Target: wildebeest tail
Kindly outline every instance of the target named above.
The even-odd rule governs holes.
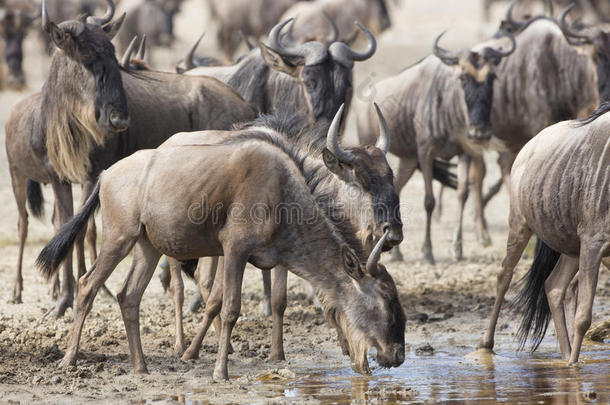
[[[520,291],[513,304],[513,308],[521,312],[523,316],[518,333],[520,341],[520,345],[519,350],[523,350],[528,339],[532,338],[532,351],[536,350],[540,344],[545,334],[551,318],[551,314],[545,291],[545,282],[553,270],[559,259],[560,254],[544,243],[541,239],[537,239],[534,260],[528,272],[519,282]]]
[[[457,189],[457,175],[451,172],[450,169],[456,167],[455,164],[438,159],[435,159],[433,163],[433,178],[438,181],[445,186],[453,189]],[[422,170],[421,169],[418,163],[418,169]]]
[[[594,111],[591,115],[585,118],[576,120],[575,125],[577,127],[585,126],[591,123],[606,113],[610,112],[610,101],[602,103],[598,109]]]
[[[56,273],[59,266],[70,252],[78,235],[85,230],[89,219],[99,204],[99,199],[100,185],[98,181],[91,195],[80,212],[73,217],[70,221],[66,223],[47,245],[43,248],[36,261],[36,265],[42,274],[47,280]]]
[[[181,263],[182,270],[189,278],[193,279],[195,278],[194,274],[198,264],[198,259],[191,259],[193,260],[188,260]]]
[[[27,201],[30,213],[37,218],[42,218],[44,215],[44,196],[43,196],[41,184],[32,180],[28,179],[27,182]]]

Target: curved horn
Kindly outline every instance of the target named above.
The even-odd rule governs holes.
[[[190,49],[186,56],[184,60],[185,64],[186,70],[190,70],[195,68],[196,66],[194,62],[194,57],[196,50],[198,47],[201,41],[205,35],[205,32],[200,35],[200,36],[194,44]]]
[[[137,58],[142,61],[144,61],[146,52],[146,41],[147,39],[146,34],[143,34],[142,39],[140,43],[140,45],[138,49]]]
[[[459,61],[459,57],[455,54],[438,46],[439,41],[444,35],[447,31],[443,31],[435,40],[433,49],[434,55],[438,57],[444,63],[448,65],[456,65]]]
[[[567,22],[567,15],[576,7],[576,3],[572,3],[566,8],[561,12],[559,20],[559,25],[567,40],[571,45],[578,45],[589,44],[592,42],[591,38],[581,34],[573,32],[570,26]]]
[[[518,0],[513,0],[510,5],[508,9],[506,14],[505,19],[507,22],[516,26],[519,26],[521,23],[514,20],[513,12]]]
[[[332,121],[327,134],[327,148],[340,162],[349,164],[355,160],[355,156],[350,152],[343,150],[339,144],[339,131],[344,110],[345,105],[342,104]]]
[[[377,103],[374,103],[375,108],[378,116],[379,123],[380,135],[377,141],[376,146],[378,148],[385,154],[388,152],[390,144],[390,133],[388,125]]]
[[[114,15],[115,11],[115,5],[113,0],[106,0],[107,4],[108,4],[108,8],[104,16],[102,17],[97,17],[91,16],[87,18],[87,22],[91,24],[96,24],[100,26],[102,26],[110,22],[112,19]]]
[[[130,60],[131,62],[133,52],[135,49],[138,38],[137,34],[132,40],[129,45],[124,54],[121,60],[120,65],[125,69],[129,69],[130,67]]]
[[[549,17],[553,18],[554,14],[554,8],[553,1],[551,0],[546,0],[549,12]]]
[[[50,31],[50,27],[51,23],[50,19],[48,15],[48,12],[46,0],[42,0],[42,12],[41,10],[42,18],[42,27],[45,32],[49,33]]]
[[[327,36],[325,40],[327,44],[331,44],[338,40],[339,34],[339,30],[334,20],[326,11],[322,11],[322,12],[324,16],[328,21],[330,25],[331,31]]]
[[[360,30],[364,32],[368,39],[368,44],[366,49],[362,52],[355,51],[343,42],[335,42],[330,46],[329,51],[335,60],[344,64],[350,67],[353,66],[353,61],[363,61],[368,59],[373,56],[376,51],[377,43],[375,36],[365,27],[357,21],[355,23]]]
[[[367,261],[366,268],[368,274],[374,277],[379,274],[378,264],[381,257],[383,247],[389,235],[390,231],[386,230],[383,235],[379,240],[372,251]]]
[[[312,41],[293,47],[289,46],[285,46],[281,43],[280,36],[282,29],[294,19],[290,18],[276,25],[270,32],[268,37],[269,47],[274,50],[282,56],[287,57],[296,57],[303,58],[306,65],[313,65],[319,63],[325,59],[327,55],[326,45],[325,47],[321,42]]]

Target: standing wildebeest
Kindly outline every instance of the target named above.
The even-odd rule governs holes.
[[[151,45],[154,46],[166,47],[171,45],[174,39],[174,17],[178,12],[183,0],[122,0],[118,7],[119,14],[125,12],[127,15],[123,29],[117,34],[117,44],[120,52],[124,52],[134,36],[139,35],[146,35]]]
[[[15,197],[19,211],[19,223],[20,250],[13,299],[20,302],[22,286],[21,273],[23,250],[27,233],[26,195],[33,215],[42,213],[42,196],[39,183],[51,183],[55,194],[55,225],[59,226],[73,216],[71,182],[86,184],[83,199],[88,195],[98,174],[118,160],[140,149],[155,148],[175,132],[206,129],[229,129],[234,123],[252,120],[257,112],[228,86],[212,78],[195,78],[174,74],[149,71],[133,72],[121,70],[110,41],[120,26],[122,19],[110,23],[114,13],[114,2],[108,0],[109,7],[105,17],[66,21],[58,25],[50,21],[43,1],[43,27],[58,48],[53,55],[50,72],[41,92],[29,97],[15,106],[6,125],[6,147]],[[63,272],[64,285],[56,310],[59,316],[72,304],[73,284],[71,258],[67,258]],[[80,274],[85,272],[84,253],[80,241],[77,247]],[[95,238],[94,221],[87,235],[90,242]],[[91,257],[95,257],[94,244]]]
[[[181,260],[224,255],[224,263],[207,304],[200,336],[204,335],[212,320],[220,311],[222,304],[220,344],[213,375],[215,379],[228,379],[227,361],[231,332],[240,313],[243,272],[247,262],[265,270],[281,265],[310,282],[315,288],[329,323],[340,331],[347,342],[353,368],[361,373],[366,371],[368,347],[377,348],[377,360],[382,367],[399,366],[404,360],[404,340],[405,318],[392,277],[377,262],[389,231],[378,242],[368,261],[357,243],[348,244],[338,229],[319,206],[306,183],[306,166],[266,140],[269,128],[252,128],[243,131],[243,136],[231,137],[225,144],[177,146],[138,152],[118,162],[102,174],[98,186],[82,210],[41,252],[38,263],[43,273],[49,278],[97,207],[102,206],[103,238],[100,254],[93,268],[79,280],[78,307],[68,348],[62,362],[65,367],[76,362],[82,328],[98,289],[124,257],[135,247],[133,265],[118,296],[128,337],[133,366],[137,374],[147,372],[139,334],[139,307],[142,295],[162,254]]]
[[[512,42],[511,48],[506,51],[497,50],[489,46],[481,47],[480,51],[468,50],[452,53],[437,46],[442,34],[436,40],[434,46],[434,56],[430,56],[394,77],[383,80],[374,86],[375,98],[386,113],[390,132],[394,135],[389,151],[401,158],[396,181],[396,189],[399,193],[418,167],[422,170],[425,184],[425,207],[427,214],[426,233],[423,251],[425,260],[434,263],[431,240],[431,219],[435,203],[432,186],[435,158],[449,159],[456,155],[460,156],[458,167],[458,196],[460,204],[459,224],[454,238],[453,251],[456,258],[462,258],[462,242],[461,238],[463,209],[467,194],[468,170],[472,155],[477,166],[482,166],[481,152],[491,137],[490,113],[493,96],[496,65],[516,50],[515,40],[511,34],[507,34]],[[373,143],[377,132],[373,122],[373,111],[362,101],[356,108],[360,140],[362,144]],[[475,187],[477,191],[477,231],[480,239],[484,244],[489,239],[480,202],[482,182],[481,170],[476,170]],[[400,252],[395,248],[395,257],[400,260]]]
[[[23,59],[23,41],[34,20],[39,17],[39,13],[33,12],[31,5],[17,0],[11,0],[4,5],[0,10],[0,36],[4,43],[3,55],[7,68],[7,73],[6,84],[8,88],[19,90],[25,86],[25,76],[22,65]],[[0,79],[0,89],[2,86],[2,79]]]
[[[360,21],[376,35],[380,34],[391,27],[391,22],[387,7],[386,0],[315,0],[315,1],[299,3],[286,11],[280,19],[295,18],[295,22],[291,30],[291,36],[299,43],[327,37],[329,30],[328,23],[329,19],[335,23],[338,30],[338,39],[352,38],[354,33],[353,22]]]
[[[267,34],[272,27],[277,23],[284,12],[300,0],[234,0],[230,1],[222,0],[208,0],[210,8],[210,13],[212,17],[218,25],[218,29],[217,33],[218,43],[225,56],[230,60],[232,60],[236,51],[242,40],[242,35],[246,37],[252,37],[257,39]]]
[[[389,231],[384,248],[388,249],[399,244],[403,238],[398,196],[393,185],[393,175],[385,157],[390,141],[390,135],[381,111],[376,108],[381,135],[376,145],[343,149],[339,143],[339,129],[343,114],[343,106],[336,115],[327,131],[325,126],[303,127],[303,120],[291,113],[286,109],[273,116],[264,116],[247,126],[251,128],[266,129],[270,141],[290,154],[303,167],[307,184],[312,194],[332,221],[341,223],[340,231],[368,255],[373,249],[376,241]],[[287,269],[279,265],[272,273],[274,280],[271,295],[273,319],[273,330],[270,360],[284,360],[283,339],[283,317],[287,300]],[[202,131],[176,134],[160,147],[169,147],[181,145],[212,144],[225,141],[229,135],[243,136],[241,132],[230,133]],[[181,352],[183,347],[181,306],[182,301],[181,284],[173,285],[174,281],[181,278],[177,266],[172,268],[172,284],[176,314],[176,351]],[[208,297],[214,279],[215,267],[207,271],[199,266],[198,280],[203,297]],[[198,356],[198,349],[193,349],[183,356],[183,360]]]
[[[561,122],[546,129],[525,145],[515,160],[511,176],[509,228],[506,256],[502,264],[502,271],[498,276],[497,295],[488,328],[479,348],[493,350],[495,328],[503,300],[512,279],[513,271],[533,233],[538,237],[535,258],[516,303],[525,313],[520,329],[522,347],[530,334],[534,340],[533,349],[537,347],[544,336],[551,316],[554,322],[563,359],[574,365],[578,360],[583,338],[590,325],[598,274],[602,259],[610,256],[609,230],[610,226],[610,178],[608,174],[610,161],[610,103],[606,103],[587,119]],[[578,272],[577,305],[572,334],[565,323],[575,315],[568,310],[563,310],[567,287]]]

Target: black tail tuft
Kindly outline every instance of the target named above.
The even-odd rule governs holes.
[[[520,345],[519,350],[523,350],[530,336],[532,340],[532,351],[536,350],[540,344],[545,334],[549,324],[551,316],[550,308],[547,299],[545,289],[545,282],[553,270],[559,259],[560,254],[545,244],[542,240],[538,239],[536,244],[534,260],[528,272],[519,282],[519,286],[521,290],[513,303],[513,307],[523,314],[523,318],[518,332],[520,341]]]
[[[435,159],[433,163],[433,178],[438,181],[445,186],[455,190],[457,189],[457,175],[451,172],[450,169],[456,167],[456,165],[452,163],[437,159]],[[418,163],[418,169],[422,170],[421,168]]]
[[[43,248],[36,261],[36,265],[44,277],[48,280],[56,273],[59,266],[71,251],[77,237],[86,228],[89,217],[94,213],[96,208],[99,204],[99,196],[100,186],[98,181],[91,195],[84,206],[79,213],[66,223],[47,245]]]
[[[189,278],[194,279],[194,274],[198,264],[198,259],[191,259],[193,260],[189,260],[182,262],[181,261],[181,266],[182,270]]]
[[[40,183],[36,182],[32,180],[28,179],[27,182],[27,200],[30,212],[34,217],[39,218],[44,218],[44,198],[41,187]]]

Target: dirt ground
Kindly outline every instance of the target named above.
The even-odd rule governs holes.
[[[416,402],[477,399],[483,402],[522,396],[525,373],[506,364],[526,364],[524,370],[535,370],[542,360],[553,382],[541,388],[541,403],[555,403],[552,392],[574,391],[575,402],[566,397],[566,403],[594,402],[608,403],[610,396],[609,344],[586,344],[583,356],[585,367],[576,377],[558,361],[559,355],[552,326],[537,356],[527,354],[515,357],[518,316],[504,311],[499,323],[496,347],[506,360],[479,368],[464,365],[464,355],[473,351],[484,329],[493,301],[496,277],[506,247],[508,201],[504,190],[491,202],[486,213],[494,245],[482,249],[475,240],[470,204],[467,208],[464,239],[465,261],[455,262],[448,253],[457,218],[454,192],[445,192],[443,216],[433,226],[433,243],[438,265],[432,266],[420,262],[425,220],[422,177],[417,173],[400,195],[406,240],[400,245],[406,261],[386,264],[396,281],[407,316],[408,359],[400,368],[390,371],[373,368],[373,377],[359,377],[349,370],[349,360],[341,355],[336,338],[324,321],[321,311],[308,299],[306,283],[293,276],[289,279],[289,305],[285,321],[286,362],[268,362],[271,319],[259,316],[258,307],[261,295],[260,271],[249,269],[245,281],[242,314],[231,339],[236,350],[230,357],[228,383],[214,383],[211,378],[216,349],[213,331],[207,336],[200,360],[182,363],[173,352],[173,312],[169,294],[164,293],[156,277],[150,282],[141,306],[142,340],[151,375],[133,375],[127,342],[118,306],[110,297],[98,296],[85,325],[78,365],[70,370],[56,368],[63,355],[72,319],[71,309],[63,319],[41,318],[52,304],[45,284],[33,267],[37,253],[53,233],[48,214],[44,221],[31,220],[24,265],[25,289],[21,306],[9,303],[17,257],[16,212],[5,155],[0,151],[0,318],[0,403],[163,403],[364,402]],[[377,56],[356,68],[356,97],[367,97],[370,83],[391,75],[429,53],[434,35],[449,27],[445,46],[470,46],[493,31],[493,25],[482,23],[479,1],[440,1],[406,0],[394,14],[394,28],[380,38]],[[174,52],[156,51],[153,61],[158,68],[169,69],[203,29],[209,32],[202,48],[215,55],[214,34],[201,0],[188,0],[176,26],[179,39]],[[49,61],[42,55],[35,34],[26,40],[25,66],[32,93],[41,87]],[[610,319],[610,272],[601,270],[594,311],[594,323]],[[4,128],[11,107],[24,93],[0,92],[0,128]],[[107,286],[118,292],[129,265],[128,257],[111,276]],[[191,337],[203,315],[186,313],[186,337]],[[499,175],[490,152],[487,184],[491,184]],[[517,268],[521,275],[532,260],[527,254]],[[53,210],[50,190],[45,190],[47,214]],[[515,381],[504,386],[499,375],[505,372]],[[347,137],[353,141],[354,116],[350,118]],[[188,280],[186,303],[192,298],[195,288]],[[576,382],[562,390],[555,380]],[[538,376],[530,383],[537,387]],[[500,7],[493,12],[499,17]]]

